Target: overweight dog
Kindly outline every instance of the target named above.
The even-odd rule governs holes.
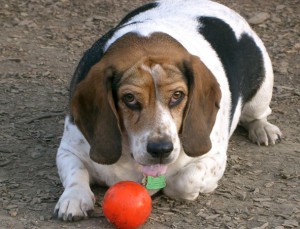
[[[110,186],[122,180],[132,180],[141,183],[144,176],[165,176],[167,186],[162,190],[168,197],[193,200],[201,193],[213,192],[225,170],[226,165],[228,141],[237,125],[241,124],[248,130],[251,141],[258,144],[273,144],[280,139],[281,131],[266,120],[271,111],[269,105],[271,100],[273,83],[273,73],[270,59],[262,42],[242,17],[227,7],[211,1],[201,0],[165,0],[144,5],[130,13],[115,27],[97,41],[83,56],[72,78],[70,89],[70,113],[66,116],[64,131],[57,155],[57,166],[64,190],[55,208],[55,213],[64,220],[76,220],[87,216],[87,212],[93,209],[95,200],[90,187],[91,183]],[[151,190],[152,194],[159,190]]]

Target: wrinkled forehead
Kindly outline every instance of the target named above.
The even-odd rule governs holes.
[[[132,85],[138,87],[152,87],[154,86],[158,88],[167,86],[178,83],[186,83],[186,79],[181,72],[176,66],[168,64],[155,63],[151,63],[144,61],[134,66],[126,71],[123,75],[120,81],[120,85]]]

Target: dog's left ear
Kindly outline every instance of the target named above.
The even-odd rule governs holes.
[[[188,156],[195,157],[200,156],[208,152],[211,148],[210,134],[214,125],[220,102],[221,96],[220,86],[211,72],[202,62],[197,56],[191,56],[190,60],[187,60],[183,62],[182,70],[188,82],[189,90],[188,100],[183,117],[183,122],[180,135],[184,151]]]

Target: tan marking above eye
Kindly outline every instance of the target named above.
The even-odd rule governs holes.
[[[156,63],[148,59],[147,60],[143,60],[125,72],[120,82],[120,86],[118,90],[118,97],[126,107],[134,111],[144,109],[156,109],[151,107],[158,102],[162,103],[164,106],[172,108],[180,104],[186,97],[188,90],[186,82],[184,77],[177,67],[172,65]],[[179,106],[178,109],[183,107]]]

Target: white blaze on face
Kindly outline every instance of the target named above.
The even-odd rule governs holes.
[[[148,66],[142,65],[142,69],[150,73],[153,79],[154,86],[155,90],[156,103],[154,108],[155,110],[152,117],[151,126],[149,126],[142,131],[134,133],[129,133],[131,141],[131,148],[134,158],[139,164],[143,165],[142,172],[148,175],[157,176],[166,172],[166,165],[161,165],[159,160],[152,157],[147,151],[147,144],[150,139],[157,139],[164,138],[168,139],[172,142],[173,146],[173,150],[169,156],[169,157],[164,159],[161,163],[168,164],[174,162],[177,158],[180,152],[180,140],[178,136],[178,128],[171,114],[168,104],[163,104],[163,101],[161,101],[159,89],[157,86],[157,82],[164,72],[161,66],[157,64],[150,69]]]
[[[171,140],[173,144],[173,150],[168,158],[167,158],[161,163],[165,164],[169,164],[175,161],[179,155],[181,146],[180,145],[180,141],[177,133],[177,129],[176,125],[171,116],[168,108],[164,108],[158,103],[157,110],[155,115],[156,119],[153,122],[153,126],[152,128],[141,133],[136,133],[131,136],[131,146],[134,159],[140,164],[143,165],[142,172],[147,175],[154,176],[158,176],[165,173],[167,169],[167,166],[160,163],[159,159],[154,159],[147,151],[147,144],[149,139],[167,138]]]

